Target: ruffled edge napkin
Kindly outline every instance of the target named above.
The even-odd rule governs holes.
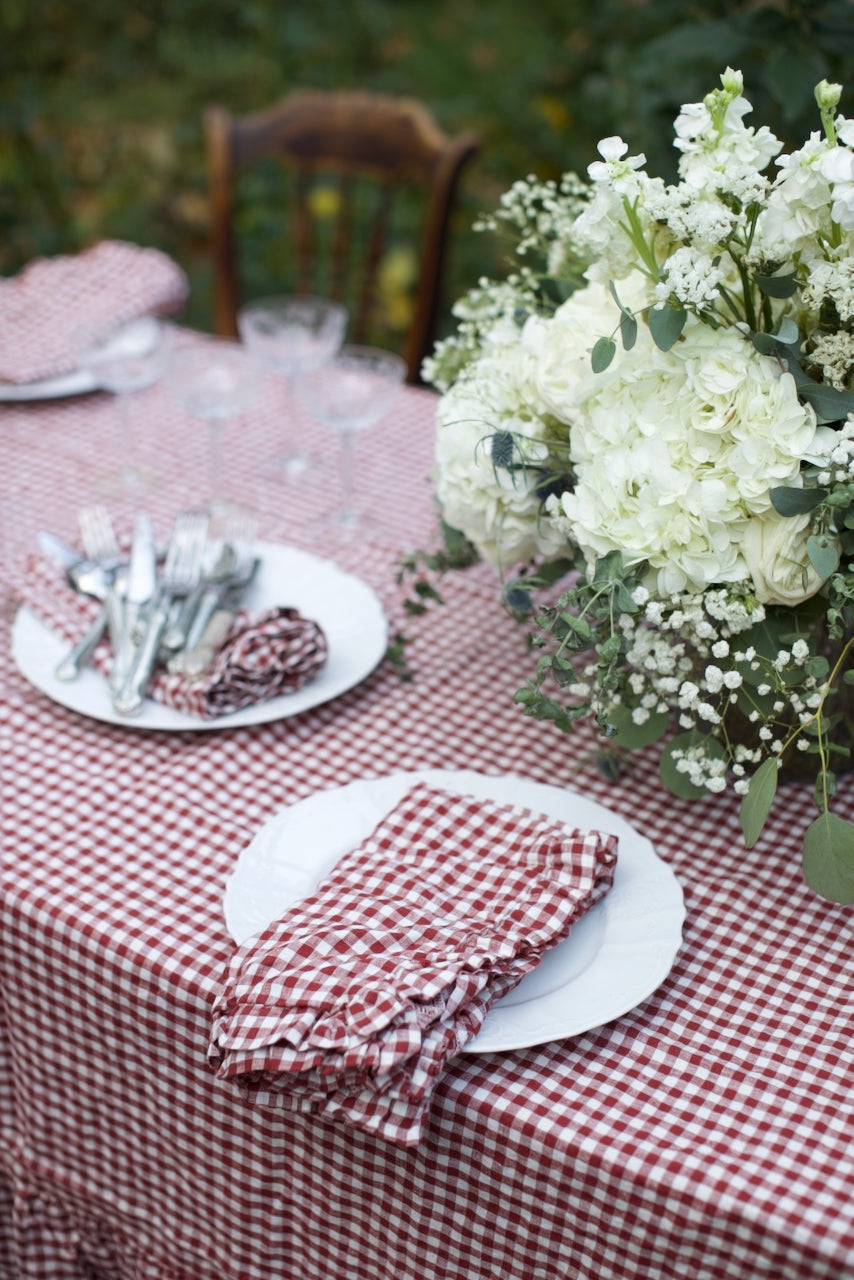
[[[248,1100],[342,1120],[406,1147],[420,1142],[434,1090],[447,1061],[476,1036],[493,1002],[510,991],[611,887],[617,859],[617,837],[595,831],[583,832],[552,818],[498,802],[452,793],[418,782],[360,845],[344,856],[310,896],[236,951],[215,1000],[208,1058],[218,1077],[235,1083]]]
[[[304,618],[296,608],[281,606],[255,613],[242,610],[236,613],[230,630],[206,671],[196,680],[160,669],[154,673],[147,694],[165,706],[199,718],[210,720],[297,690],[317,677],[329,656],[326,637],[318,622]],[[63,583],[61,571],[40,555],[29,558],[25,580],[18,584],[17,594],[24,603],[69,645],[78,640],[99,612],[99,602],[78,595]],[[109,642],[101,641],[93,656],[93,664],[105,677],[109,674],[112,657]]]
[[[71,338],[74,330],[117,327],[150,314],[173,313],[183,306],[189,291],[186,275],[166,253],[121,241],[105,240],[78,254],[36,259],[11,279],[0,280],[0,380],[21,385],[69,373],[77,366]]]

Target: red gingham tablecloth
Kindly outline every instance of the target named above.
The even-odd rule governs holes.
[[[370,535],[337,545],[314,519],[337,498],[332,440],[300,420],[324,466],[287,490],[260,472],[293,418],[272,374],[252,408],[224,430],[223,449],[231,495],[254,502],[263,536],[328,554],[377,588],[395,627],[411,632],[415,682],[404,684],[388,662],[337,701],[280,722],[225,731],[172,734],[99,724],[53,704],[16,673],[5,637],[0,652],[0,842],[0,1275],[5,1280],[511,1280],[842,1279],[854,1277],[854,1087],[852,1083],[852,911],[816,899],[799,875],[798,835],[813,813],[808,786],[787,787],[757,848],[744,850],[734,798],[682,804],[663,791],[651,755],[614,785],[586,766],[593,744],[583,729],[570,739],[524,718],[511,699],[529,660],[522,634],[500,608],[492,574],[481,565],[443,583],[445,604],[411,624],[394,577],[400,554],[432,541],[435,516],[429,487],[434,397],[411,389],[381,426],[358,439],[357,491],[380,521]],[[435,1092],[423,1140],[410,1150],[332,1121],[249,1104],[206,1063],[213,998],[235,947],[223,919],[223,883],[249,839],[284,805],[351,780],[431,767],[511,774],[576,790],[610,807],[649,837],[685,888],[685,940],[666,982],[634,1010],[604,1027],[535,1048],[452,1059]],[[0,409],[0,508],[6,543],[2,564],[10,591],[39,526],[73,537],[75,513],[121,459],[112,400],[100,395]],[[134,398],[134,449],[161,478],[145,501],[163,537],[179,504],[199,498],[205,477],[205,435],[154,387]],[[115,522],[128,532],[135,503],[110,497]],[[854,810],[852,782],[842,780],[839,811]]]

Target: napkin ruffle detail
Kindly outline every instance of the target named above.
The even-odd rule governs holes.
[[[78,254],[35,259],[14,277],[0,281],[0,379],[20,385],[69,373],[77,366],[72,343],[72,330],[118,327],[147,315],[176,312],[184,305],[188,292],[188,281],[182,269],[162,251],[107,239]]]
[[[176,709],[205,718],[214,718],[296,691],[315,678],[326,662],[328,651],[326,636],[318,623],[302,616],[296,608],[276,607],[259,614],[240,613],[210,667],[199,680],[191,681],[183,676],[157,672],[150,688],[152,696]]]
[[[257,1101],[332,1115],[406,1145],[419,1142],[432,1092],[446,1062],[477,1034],[493,1002],[512,989],[611,887],[617,856],[616,836],[580,831],[546,816],[418,783],[364,842],[343,857],[314,893],[237,951],[216,999],[209,1059],[221,1078],[230,1079]]]

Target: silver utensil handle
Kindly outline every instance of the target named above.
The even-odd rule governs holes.
[[[137,630],[141,614],[140,604],[127,600],[124,605],[123,625],[117,642],[114,646],[112,664],[109,683],[111,692],[114,696],[122,687],[130,669],[138,644]]]
[[[210,588],[205,591],[200,600],[186,637],[185,648],[188,653],[192,651],[203,637],[210,621],[219,606],[221,593],[218,588]]]
[[[170,600],[166,598],[157,604],[149,617],[146,628],[127,675],[120,689],[113,699],[114,708],[119,714],[129,716],[137,714],[142,708],[146,689],[155,664],[162,635],[169,614]]]
[[[172,653],[179,651],[187,645],[189,631],[193,623],[195,615],[202,593],[202,587],[196,587],[179,602],[176,602],[170,610],[169,621],[162,638],[162,646],[167,652]]]
[[[190,679],[195,679],[204,674],[231,629],[234,618],[234,612],[227,609],[217,609],[211,616],[202,635],[194,647],[186,655],[183,666],[184,674]]]
[[[107,610],[105,606],[99,612],[98,616],[84,635],[71,649],[55,668],[55,676],[62,681],[70,681],[77,678],[83,666],[87,664],[95,649],[106,631],[108,623]]]

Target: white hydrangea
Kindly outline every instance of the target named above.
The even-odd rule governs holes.
[[[436,443],[436,490],[446,520],[469,538],[492,564],[506,568],[540,553],[553,556],[562,544],[560,533],[540,518],[540,501],[526,472],[518,469],[511,472],[493,465],[489,438],[499,429],[522,437],[530,460],[542,460],[548,452],[544,443],[553,429],[542,416],[540,403],[531,375],[531,358],[520,341],[506,342],[503,328],[493,335],[493,347],[471,366],[438,403]]]
[[[771,486],[798,483],[801,459],[816,433],[815,413],[798,400],[794,381],[773,358],[762,356],[735,330],[714,330],[698,320],[688,320],[683,340],[666,353],[657,349],[643,329],[634,348],[600,374],[588,374],[575,388],[570,445],[577,481],[574,491],[552,500],[550,511],[592,560],[618,548],[628,566],[646,560],[657,573],[657,592],[664,595],[745,579],[748,571],[741,550],[742,533],[751,517],[769,511]]]

